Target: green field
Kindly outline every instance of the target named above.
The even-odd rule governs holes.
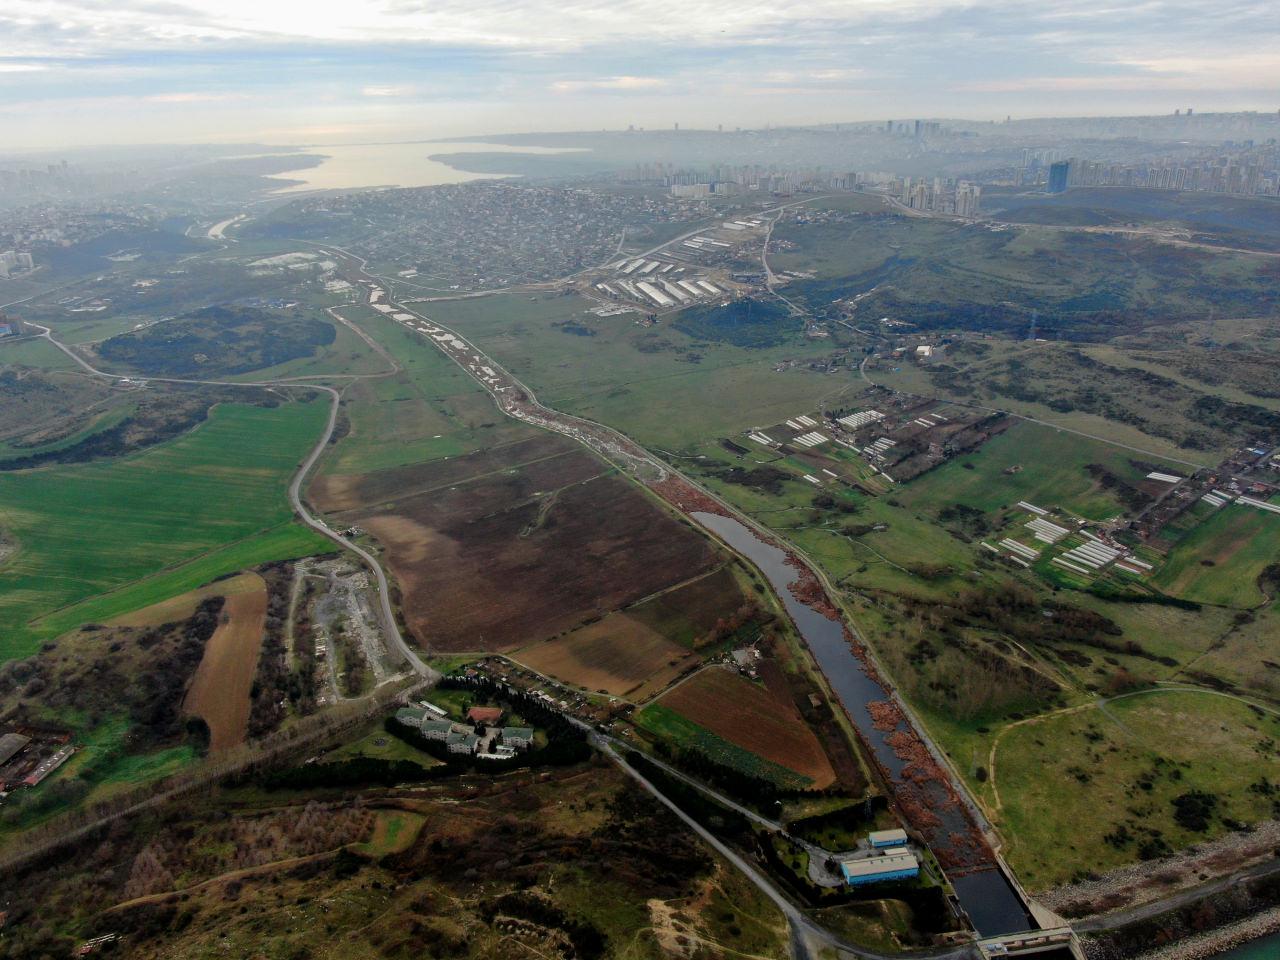
[[[228,404],[217,406],[206,423],[186,436],[148,451],[110,462],[0,474],[0,524],[20,546],[0,570],[0,659],[29,655],[41,641],[82,623],[106,618],[177,593],[250,564],[324,550],[329,542],[293,524],[286,493],[288,480],[323,428],[327,406],[319,401],[289,403],[273,408]]]
[[[809,779],[733,744],[670,709],[655,703],[645,707],[635,715],[635,721],[643,730],[669,741],[678,747],[695,749],[717,762],[753,776],[772,781],[784,788],[802,789],[810,783]]]
[[[1006,841],[1005,855],[1029,889],[1038,890],[1064,882],[1087,871],[1102,872],[1138,859],[1145,843],[1150,851],[1176,849],[1229,832],[1228,820],[1253,823],[1273,817],[1271,798],[1249,788],[1255,783],[1280,778],[1280,760],[1275,747],[1280,730],[1276,717],[1225,697],[1206,693],[1160,693],[1113,699],[1103,710],[1095,707],[1014,728],[1000,741],[991,778],[1000,800],[996,823]],[[1173,800],[1192,791],[1203,791],[1217,799],[1203,831],[1178,824]],[[982,790],[990,803],[995,796],[989,785]]]
[[[895,495],[905,506],[935,510],[957,502],[991,513],[1024,500],[1047,509],[1060,508],[1088,519],[1105,520],[1122,512],[1122,505],[1084,470],[1088,464],[1098,463],[1128,482],[1136,482],[1148,472],[1128,462],[1141,456],[1116,447],[1022,421],[974,452],[949,462],[906,485]],[[1004,471],[1017,467],[1013,474]]]
[[[1157,572],[1154,582],[1168,593],[1202,603],[1250,609],[1266,600],[1258,585],[1258,575],[1270,564],[1280,562],[1280,515],[1243,505],[1230,505],[1220,509],[1179,541]]]
[[[820,400],[863,388],[847,374],[825,375],[798,368],[778,372],[773,369],[780,360],[821,356],[831,352],[831,343],[805,342],[797,323],[783,346],[752,349],[692,338],[664,323],[646,329],[636,325],[631,315],[601,318],[583,312],[592,304],[579,297],[524,297],[507,295],[428,304],[426,314],[458,330],[527,383],[548,406],[609,424],[645,443],[678,450],[711,437],[728,436],[754,425],[774,423],[816,406]],[[564,324],[592,331],[592,336],[567,333]]]
[[[527,428],[499,413],[491,397],[448,357],[424,337],[373,311],[349,311],[348,315],[373,337],[405,368],[400,374],[357,382],[345,392],[343,410],[351,429],[324,461],[321,471],[334,474],[356,474],[469,453],[529,434]]]

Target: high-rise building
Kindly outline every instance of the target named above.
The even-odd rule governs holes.
[[[1049,168],[1047,186],[1047,192],[1053,194],[1061,193],[1066,191],[1068,184],[1070,169],[1070,161],[1058,161],[1051,164]]]

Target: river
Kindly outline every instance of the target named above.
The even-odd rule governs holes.
[[[985,937],[1036,929],[1023,903],[997,864],[965,806],[952,793],[944,775],[923,778],[917,774],[929,765],[918,750],[904,750],[903,743],[915,739],[905,716],[894,725],[874,719],[867,704],[891,702],[891,695],[853,651],[843,624],[795,596],[791,588],[802,579],[801,569],[789,562],[785,550],[765,542],[738,520],[717,514],[694,512],[692,517],[758,566],[769,580],[843,706],[894,788],[894,799],[910,824],[927,838],[932,851],[946,869],[957,896],[978,932]]]

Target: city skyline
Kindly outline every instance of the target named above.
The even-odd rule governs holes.
[[[823,2],[795,14],[717,0],[671,3],[553,6],[540,1],[516,5],[357,3],[333,10],[231,2],[210,13],[188,3],[116,5],[108,14],[78,0],[55,0],[34,12],[0,15],[0,110],[11,151],[95,144],[216,141],[324,142],[641,125],[653,128],[782,125],[868,120],[888,116],[962,116],[972,118],[1165,113],[1189,105],[1200,111],[1251,109],[1271,111],[1280,106],[1280,31],[1263,3],[1242,3],[1207,20],[1201,8],[1176,0],[1158,0],[1123,9],[1102,2],[1027,4],[1004,2]]]

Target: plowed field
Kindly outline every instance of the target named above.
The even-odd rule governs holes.
[[[259,656],[267,605],[266,585],[254,574],[249,574],[258,581],[256,590],[238,592],[226,598],[222,614],[229,619],[217,628],[209,640],[184,702],[184,712],[205,719],[211,734],[210,750],[215,753],[242,743],[247,730],[251,704],[250,694]]]
[[[734,672],[722,669],[706,669],[659,699],[658,703],[741,748],[810,778],[815,789],[826,787],[834,781],[835,775],[820,743],[791,702],[775,698],[769,691]]]

